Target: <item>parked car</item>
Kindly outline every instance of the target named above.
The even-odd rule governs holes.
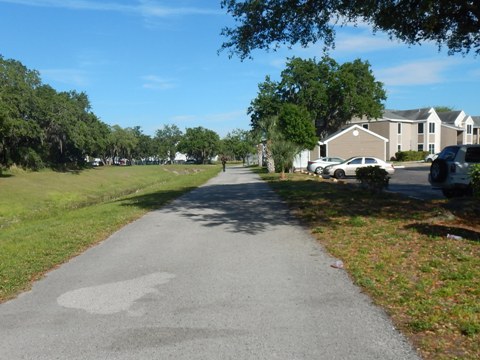
[[[91,162],[92,166],[96,167],[101,166],[105,165],[104,164],[102,160],[103,159],[97,158],[96,158]]]
[[[373,157],[352,157],[339,164],[331,165],[325,167],[322,176],[325,178],[334,177],[338,179],[344,178],[350,176],[356,176],[355,172],[357,168],[371,166],[378,166],[386,170],[390,176],[394,174],[395,170],[393,164],[388,163],[380,159]]]
[[[337,157],[321,157],[317,159],[312,161],[308,161],[307,169],[308,171],[313,172],[317,174],[321,174],[323,171],[324,167],[329,165],[336,164],[340,163],[344,161],[344,159]]]
[[[424,161],[430,163],[431,163],[438,157],[439,153],[435,153],[433,154],[429,154],[425,157]]]
[[[434,189],[441,189],[444,195],[449,198],[454,196],[471,195],[473,191],[469,172],[472,165],[480,163],[480,145],[452,145],[444,148],[433,162],[430,168],[429,181]]]

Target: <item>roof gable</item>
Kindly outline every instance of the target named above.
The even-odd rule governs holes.
[[[357,131],[362,131],[380,139],[384,141],[384,142],[388,142],[390,141],[386,138],[374,132],[364,128],[358,125],[352,125],[348,127],[340,130],[330,135],[321,142],[322,144],[326,144],[331,141],[337,138],[354,129],[359,130]]]
[[[450,111],[446,112],[441,112],[437,113],[438,117],[440,118],[443,123],[458,126],[462,126],[463,123],[467,120],[468,116],[462,111]]]

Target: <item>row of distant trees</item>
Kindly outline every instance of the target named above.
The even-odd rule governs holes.
[[[244,159],[248,153],[252,151],[250,132],[243,130],[235,130],[222,139],[213,131],[202,127],[188,128],[184,133],[175,125],[166,125],[153,136],[149,136],[143,133],[140,126],[124,128],[117,125],[111,126],[101,121],[92,111],[90,102],[86,93],[74,91],[59,92],[41,81],[38,71],[28,69],[20,61],[3,59],[0,55],[0,169],[14,165],[30,169],[37,169],[48,167],[60,169],[84,166],[88,157],[100,158],[106,162],[119,158],[136,159],[154,158],[160,162],[173,161],[177,152],[185,153],[190,158],[202,163],[219,153],[234,159]]]

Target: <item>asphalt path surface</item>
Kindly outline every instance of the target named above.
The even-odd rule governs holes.
[[[231,167],[201,187],[183,196],[164,208],[150,213],[119,231],[106,240],[48,274],[34,285],[32,290],[0,306],[0,358],[5,360],[28,359],[265,359],[418,359],[417,354],[392,324],[384,312],[373,304],[351,281],[345,271],[331,266],[336,260],[328,255],[309,233],[290,216],[286,207],[258,176],[241,167]]]

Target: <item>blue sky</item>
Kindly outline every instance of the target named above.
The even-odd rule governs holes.
[[[222,137],[235,128],[249,129],[249,118],[246,113],[249,104],[257,95],[258,85],[268,75],[277,80],[288,57],[322,58],[322,44],[316,44],[304,49],[297,47],[276,52],[254,51],[252,60],[229,59],[227,52],[216,53],[225,39],[220,34],[222,27],[233,24],[233,19],[220,8],[220,0],[18,0],[0,0],[0,54],[6,59],[17,59],[30,69],[39,70],[42,81],[60,91],[69,90],[85,91],[88,95],[94,112],[104,123],[126,127],[140,126],[145,134],[152,135],[166,124],[176,124],[183,131],[188,127],[202,126],[215,131]],[[388,96],[385,106],[390,109],[404,110],[432,106],[449,106],[472,115],[480,115],[480,57],[455,55],[449,57],[445,48],[439,53],[436,45],[409,46],[390,40],[382,33],[374,35],[367,26],[337,30],[336,49],[329,54],[341,63],[359,58],[370,62],[376,79],[384,83]]]

